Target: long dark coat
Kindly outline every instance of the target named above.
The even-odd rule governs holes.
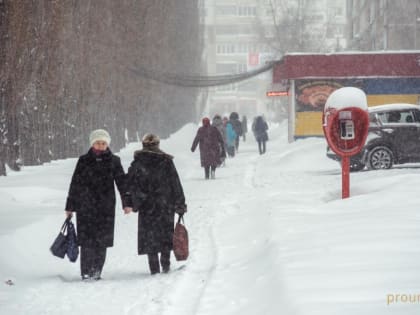
[[[262,116],[257,116],[253,124],[253,129],[254,135],[257,141],[267,141],[268,139],[268,133],[267,135],[268,126]]]
[[[133,211],[139,213],[138,220],[138,255],[149,254],[172,250],[172,243],[174,228],[174,215],[178,208],[185,208],[185,199],[180,180],[171,156],[159,150],[152,150],[143,149],[134,153],[134,160],[129,168],[127,176],[127,183],[131,198],[131,204]]]
[[[78,161],[72,178],[65,209],[76,212],[78,244],[82,246],[93,243],[99,246],[108,247],[112,247],[114,239],[115,209],[116,199],[114,185],[114,181],[122,197],[125,192],[125,174],[119,157],[115,155],[109,150],[100,155],[96,155],[91,148],[87,154],[81,156]]]
[[[240,122],[238,113],[236,112],[232,112],[229,117],[229,121],[230,121],[235,132],[238,138],[243,135],[242,123]]]
[[[198,130],[195,138],[192,145],[191,150],[194,152],[199,143],[201,166],[204,167],[212,166],[215,167],[221,164],[221,158],[224,154],[224,142],[222,137],[220,133],[216,127],[212,126],[201,126]]]

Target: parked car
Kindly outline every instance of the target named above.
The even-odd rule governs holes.
[[[420,106],[409,104],[388,104],[375,106],[369,108],[369,129],[367,139],[365,145],[360,153],[350,158],[350,171],[360,171],[366,167],[369,169],[390,169],[394,164],[415,163],[420,162]],[[341,158],[334,153],[330,148],[327,148],[327,156],[340,162]]]

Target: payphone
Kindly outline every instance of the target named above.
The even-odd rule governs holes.
[[[340,134],[341,139],[346,140],[351,140],[355,138],[354,129],[354,123],[352,119],[352,112],[350,111],[340,111],[339,114]]]
[[[323,131],[329,146],[331,150],[341,157],[342,161],[343,187],[343,198],[348,197],[349,181],[348,175],[349,171],[349,157],[358,153],[362,150],[365,143],[368,132],[369,124],[369,117],[367,107],[367,101],[365,93],[360,89],[352,87],[345,87],[337,90],[332,93],[327,100],[324,110],[323,117]]]

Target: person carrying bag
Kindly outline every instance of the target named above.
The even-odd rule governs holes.
[[[86,154],[79,156],[71,181],[65,207],[65,213],[67,217],[72,217],[75,212],[76,217],[78,237],[77,242],[80,247],[80,269],[82,280],[100,280],[105,262],[108,248],[113,246],[114,242],[115,211],[116,201],[115,183],[118,189],[124,208],[125,178],[125,173],[119,157],[113,154],[109,147],[111,140],[109,133],[101,128],[91,132],[89,140],[91,146]]]
[[[182,216],[187,210],[183,189],[171,155],[164,152],[159,148],[160,138],[153,134],[146,134],[142,140],[143,149],[139,150],[134,153],[134,159],[128,170],[127,179],[127,185],[129,193],[129,211],[138,212],[138,255],[147,255],[151,275],[156,274],[161,272],[166,273],[170,271],[170,253],[173,247],[175,213]]]

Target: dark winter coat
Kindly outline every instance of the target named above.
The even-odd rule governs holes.
[[[209,125],[210,126],[203,126],[198,129],[196,136],[191,147],[191,151],[194,152],[198,144],[199,144],[201,164],[202,167],[206,167],[211,166],[215,167],[221,164],[221,157],[225,155],[223,138],[217,128]]]
[[[268,139],[268,133],[267,135],[268,126],[262,116],[257,116],[254,122],[252,127],[254,135],[257,141],[267,141]]]
[[[229,120],[232,125],[233,128],[238,138],[239,137],[243,135],[242,124],[239,119],[234,118],[233,120],[232,118]]]
[[[114,239],[115,211],[116,198],[115,194],[114,181],[122,197],[125,192],[125,174],[120,159],[109,150],[97,156],[91,148],[87,154],[80,157],[77,163],[71,182],[65,209],[76,212],[76,216],[78,240],[78,244],[83,246],[93,241],[97,246],[106,247],[112,247]]]
[[[131,201],[129,205],[133,207],[133,211],[139,213],[138,220],[138,255],[150,254],[172,250],[172,242],[174,227],[174,216],[175,212],[182,213],[186,210],[184,193],[174,164],[171,156],[159,150],[151,150],[143,149],[134,153],[134,160],[129,168],[127,176],[127,183]]]

